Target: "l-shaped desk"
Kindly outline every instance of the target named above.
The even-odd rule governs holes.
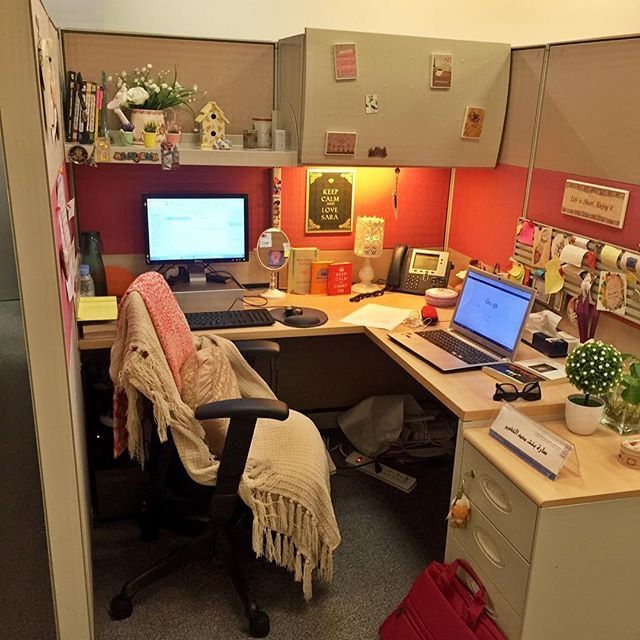
[[[217,332],[230,339],[282,339],[363,334],[458,418],[459,426],[453,473],[452,495],[465,478],[465,490],[472,502],[472,516],[466,529],[448,529],[446,560],[463,557],[473,566],[485,584],[490,601],[490,611],[510,640],[604,640],[639,640],[640,621],[634,596],[640,583],[640,567],[629,544],[640,539],[640,472],[622,466],[616,458],[620,437],[603,428],[590,437],[575,436],[567,431],[563,421],[565,398],[573,388],[567,383],[544,386],[542,400],[534,402],[517,401],[513,405],[574,443],[580,466],[579,475],[564,468],[555,482],[545,478],[488,436],[488,426],[502,405],[492,400],[495,380],[478,370],[445,375],[390,340],[385,330],[343,323],[339,320],[368,302],[420,311],[422,298],[394,292],[353,304],[347,296],[289,295],[277,304],[323,309],[329,315],[327,324],[311,328],[290,327],[277,323],[268,327],[227,329]],[[79,341],[80,350],[110,348],[112,340],[87,338]],[[523,360],[541,355],[522,343],[516,357]],[[440,325],[447,326],[453,312],[439,308]]]

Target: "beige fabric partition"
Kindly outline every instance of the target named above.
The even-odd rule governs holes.
[[[640,85],[637,80],[640,66],[640,38],[622,40],[602,41],[578,44],[556,45],[551,46],[535,166],[539,168],[636,184],[640,182],[637,158],[640,141],[640,119],[637,114],[640,101]]]
[[[226,133],[242,133],[243,129],[250,127],[252,116],[271,117],[273,101],[274,45],[269,43],[251,43],[114,34],[74,32],[64,32],[63,39],[66,69],[80,71],[85,80],[100,81],[102,70],[113,77],[124,70],[129,73],[145,64],[152,64],[153,71],[169,68],[171,81],[176,67],[179,81],[186,88],[197,84],[199,91],[208,91],[206,96],[199,95],[197,101],[190,105],[196,114],[207,101],[214,100],[220,105],[230,122]],[[177,120],[183,131],[191,131],[194,126],[193,115],[185,108],[176,108]],[[109,128],[119,128],[118,119],[110,113]],[[108,95],[111,99],[117,89],[113,81],[108,86]]]

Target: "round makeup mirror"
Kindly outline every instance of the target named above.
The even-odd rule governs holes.
[[[263,267],[271,272],[270,279],[269,289],[262,295],[267,298],[276,299],[284,297],[287,294],[277,289],[277,272],[284,268],[288,261],[290,250],[290,242],[288,236],[279,228],[271,227],[262,232],[260,236],[255,250],[258,260]]]

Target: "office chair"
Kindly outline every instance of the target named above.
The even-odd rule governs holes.
[[[230,418],[215,487],[206,487],[191,480],[182,466],[170,433],[166,442],[161,443],[152,418],[151,404],[148,400],[143,420],[144,442],[148,456],[145,468],[147,482],[140,520],[141,533],[144,540],[151,541],[158,536],[159,525],[167,518],[198,525],[201,531],[168,556],[134,578],[126,582],[110,604],[110,616],[116,620],[128,619],[133,609],[132,598],[136,593],[184,564],[202,550],[214,550],[230,577],[242,603],[252,637],[261,638],[268,635],[270,628],[268,615],[260,609],[250,594],[235,552],[234,526],[241,517],[244,505],[238,497],[238,488],[246,463],[257,419],[264,418],[283,420],[289,416],[287,404],[277,400],[252,398],[241,398],[215,402],[199,407],[195,413],[197,419]],[[275,365],[280,346],[272,341],[235,341],[240,352],[254,369],[267,369],[269,375],[263,376],[272,389],[275,384]]]

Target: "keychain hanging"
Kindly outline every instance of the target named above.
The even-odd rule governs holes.
[[[446,518],[449,522],[449,526],[453,528],[466,528],[468,522],[471,514],[471,503],[464,490],[466,478],[475,478],[474,471],[468,471],[465,475],[459,488],[452,502]]]
[[[400,168],[397,166],[394,170],[395,176],[395,185],[394,190],[392,194],[393,208],[394,212],[394,216],[397,221],[398,217],[398,186],[399,182]]]

